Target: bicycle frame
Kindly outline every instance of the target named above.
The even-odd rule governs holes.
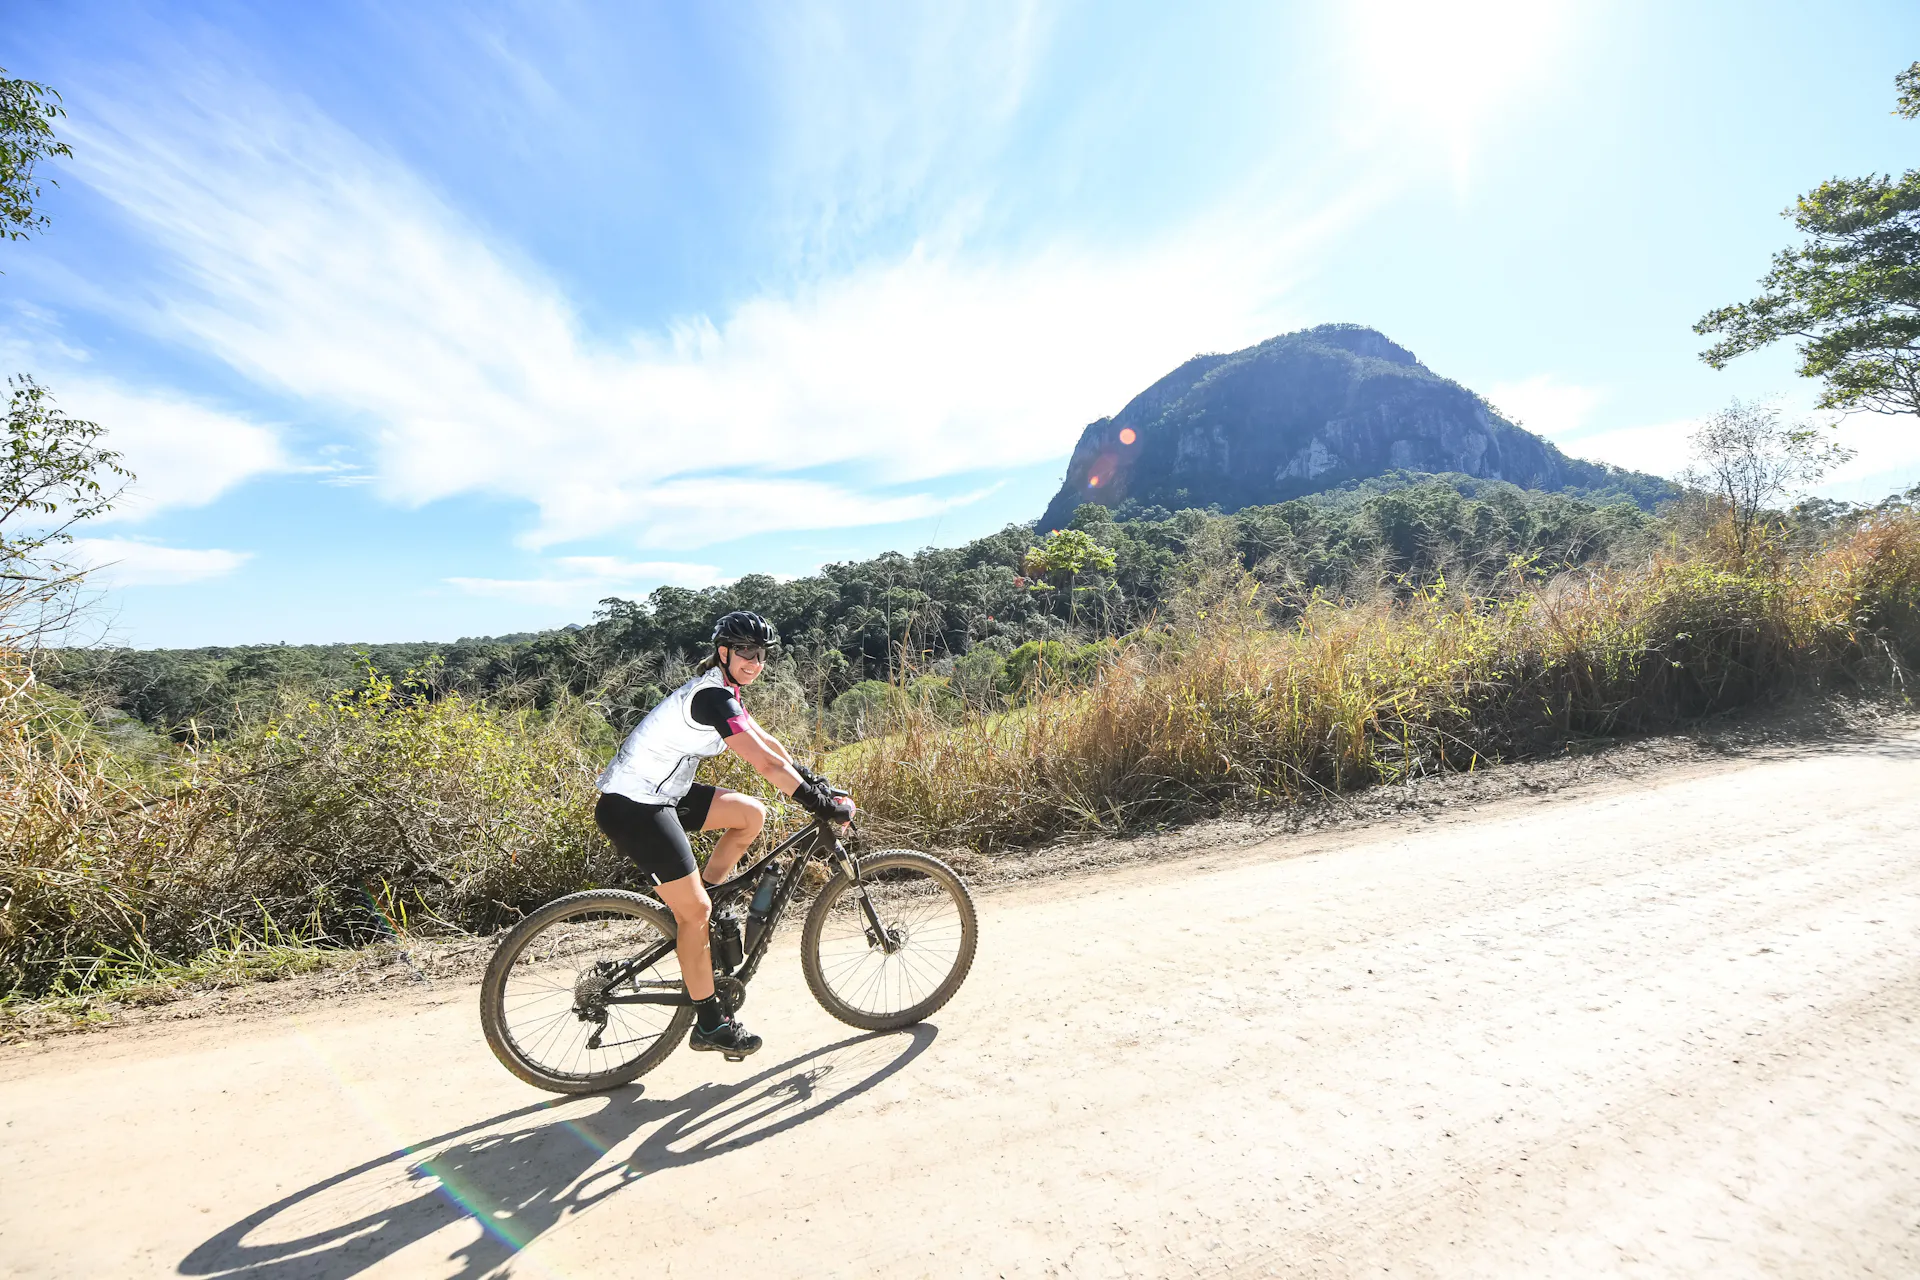
[[[837,869],[858,882],[858,865],[823,820],[816,819],[752,862],[722,885],[709,887],[714,915],[750,891],[757,877],[751,873],[812,837],[814,845],[790,860],[779,884],[767,920],[731,977],[743,984],[750,981],[770,946],[771,940],[798,890],[803,872],[815,857],[823,856]],[[682,1006],[692,1003],[681,982],[650,984],[630,994],[604,996],[605,1004],[646,1004]],[[606,988],[610,992],[673,950],[677,943],[668,940],[620,963],[608,976]],[[882,928],[876,914],[862,893],[862,906],[875,930]]]

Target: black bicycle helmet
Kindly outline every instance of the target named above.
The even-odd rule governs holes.
[[[725,614],[717,620],[714,627],[712,641],[715,646],[725,645],[730,648],[752,645],[771,646],[778,643],[778,634],[765,618],[755,612],[739,610]]]

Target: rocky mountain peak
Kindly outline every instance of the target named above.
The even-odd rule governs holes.
[[[1042,531],[1065,526],[1081,503],[1182,508],[1216,505],[1225,510],[1276,502],[1395,470],[1460,473],[1540,489],[1656,491],[1664,482],[1569,458],[1547,441],[1502,418],[1479,395],[1423,366],[1413,353],[1372,328],[1351,324],[1327,324],[1273,338],[1238,352],[1196,356],[1147,388],[1115,415],[1087,425],[1072,456],[1065,480],[1040,521]]]

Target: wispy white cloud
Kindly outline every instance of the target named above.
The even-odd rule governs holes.
[[[184,585],[224,577],[238,569],[250,559],[253,553],[218,549],[197,549],[170,547],[131,539],[77,538],[61,557],[92,572],[91,583],[112,587]]]
[[[309,108],[244,86],[203,82],[175,103],[109,102],[76,128],[82,175],[166,250],[171,271],[140,318],[155,331],[212,354],[267,388],[334,408],[340,421],[363,433],[375,482],[388,498],[414,504],[471,491],[526,499],[540,511],[532,546],[633,529],[689,546],[688,528],[753,518],[761,528],[818,527],[821,506],[792,485],[772,508],[805,524],[776,524],[726,505],[738,486],[709,478],[729,466],[762,477],[837,465],[849,490],[879,485],[897,496],[837,503],[853,524],[935,509],[933,490],[899,496],[897,490],[987,468],[1009,468],[1064,455],[1084,421],[1120,407],[1149,371],[1258,338],[1278,327],[1276,303],[1303,251],[1348,213],[1344,190],[1291,217],[1272,211],[1187,226],[1157,244],[1107,252],[1066,244],[1004,258],[922,247],[756,298],[718,321],[701,316],[611,343],[588,334],[555,283],[472,226],[412,173]]]
[[[902,216],[912,217],[917,237],[942,244],[979,214],[982,172],[990,167],[1016,124],[1058,15],[1033,0],[1011,0],[994,5],[880,9],[854,14],[834,3],[789,3],[767,9],[767,44],[776,53],[764,63],[774,98],[782,104],[774,186],[786,193],[790,235],[800,257],[823,257]]]
[[[1543,374],[1512,382],[1494,384],[1488,391],[1488,400],[1506,417],[1527,429],[1545,437],[1572,456],[1658,475],[1673,476],[1687,464],[1687,437],[1696,424],[1692,419],[1617,427],[1594,427],[1594,413],[1606,398],[1602,390],[1563,381],[1555,375]]]
[[[1850,501],[1874,502],[1920,483],[1920,420],[1911,415],[1889,415],[1862,412],[1846,415],[1834,424],[1835,440],[1855,451],[1853,459],[1830,475],[1816,490],[1823,496]]]
[[[638,539],[643,546],[692,547],[773,531],[847,528],[919,519],[963,507],[984,498],[1000,486],[996,485],[947,498],[917,495],[886,497],[860,493],[839,485],[793,478],[719,476],[676,479],[643,494]]]
[[[122,454],[124,464],[136,477],[106,520],[138,520],[169,508],[204,506],[237,485],[259,474],[288,470],[292,465],[274,429],[243,416],[213,408],[170,392],[129,389],[94,377],[62,378],[54,388],[60,407],[72,416],[94,421],[106,429],[106,445]]]
[[[635,596],[660,585],[700,588],[721,582],[717,566],[669,561],[628,562],[615,557],[579,556],[555,558],[553,574],[531,579],[452,577],[446,581],[468,594],[557,609],[582,609],[612,595]]]
[[[994,154],[1014,131],[1051,31],[1047,11],[1023,0],[993,23],[940,16],[850,25],[830,10],[796,9],[774,33],[773,97],[790,104],[783,157],[800,273],[720,315],[690,315],[654,329],[614,336],[591,333],[555,281],[460,213],[419,176],[301,100],[203,69],[149,98],[97,99],[74,125],[79,173],[163,249],[163,276],[117,305],[152,331],[212,355],[270,391],[323,407],[358,440],[357,465],[330,468],[329,483],[372,483],[387,499],[416,505],[467,492],[525,499],[539,514],[523,542],[535,548],[622,532],[659,547],[688,547],[758,531],[886,523],[946,509],[956,477],[1064,457],[1085,421],[1115,410],[1151,376],[1200,351],[1230,349],[1288,326],[1285,293],[1321,247],[1409,180],[1397,140],[1341,164],[1259,178],[1151,241],[1100,246],[1063,237],[990,253],[968,239],[991,188]],[[890,251],[844,254],[876,227],[898,224],[917,238],[877,237]],[[1497,3],[1478,27],[1505,29]],[[805,477],[835,467],[833,489]]]

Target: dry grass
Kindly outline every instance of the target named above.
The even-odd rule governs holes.
[[[1171,623],[1136,637],[1086,683],[1038,687],[1022,706],[953,712],[951,702],[907,698],[892,731],[835,756],[875,838],[986,850],[1228,809],[1264,807],[1410,775],[1550,752],[1573,739],[1656,729],[1761,698],[1786,687],[1886,685],[1920,659],[1920,516],[1878,518],[1840,543],[1808,556],[1670,557],[1563,577],[1532,589],[1473,596],[1443,585],[1362,604],[1305,601],[1275,625],[1276,599],[1232,564],[1202,565]],[[0,1002],[163,990],[169,982],[268,977],[324,963],[323,951],[419,932],[487,931],[553,895],[629,876],[590,823],[594,772],[612,740],[604,721],[577,703],[541,715],[369,681],[351,695],[316,701],[289,697],[272,717],[152,764],[116,755],[77,705],[36,686],[17,656],[0,651]],[[738,761],[723,761],[718,781],[756,788]],[[803,706],[790,729],[820,722]]]
[[[490,708],[453,697],[429,701],[374,677],[352,694],[318,702],[289,698],[276,715],[217,743],[194,744],[159,777],[136,777],[91,733],[77,708],[35,686],[22,666],[8,660],[0,677],[0,766],[5,768],[0,820],[0,994],[59,995],[148,982],[218,953],[229,968],[252,965],[249,955],[296,967],[313,947],[349,946],[413,931],[489,930],[521,909],[590,883],[619,883],[627,872],[582,816],[591,810],[595,734],[577,705],[546,714]]]
[[[1920,656],[1920,516],[1878,520],[1839,545],[1801,561],[1757,557],[1741,563],[1670,555],[1637,566],[1571,574],[1530,592],[1472,599],[1436,586],[1403,600],[1351,605],[1312,601],[1286,629],[1269,627],[1261,587],[1239,574],[1188,609],[1189,622],[1153,645],[1136,644],[1087,688],[1043,688],[1019,716],[977,714],[949,725],[920,706],[850,761],[849,782],[884,838],[987,849],[1238,806],[1266,806],[1437,769],[1459,769],[1551,750],[1575,738],[1653,730],[1751,701],[1789,685],[1885,683]]]

